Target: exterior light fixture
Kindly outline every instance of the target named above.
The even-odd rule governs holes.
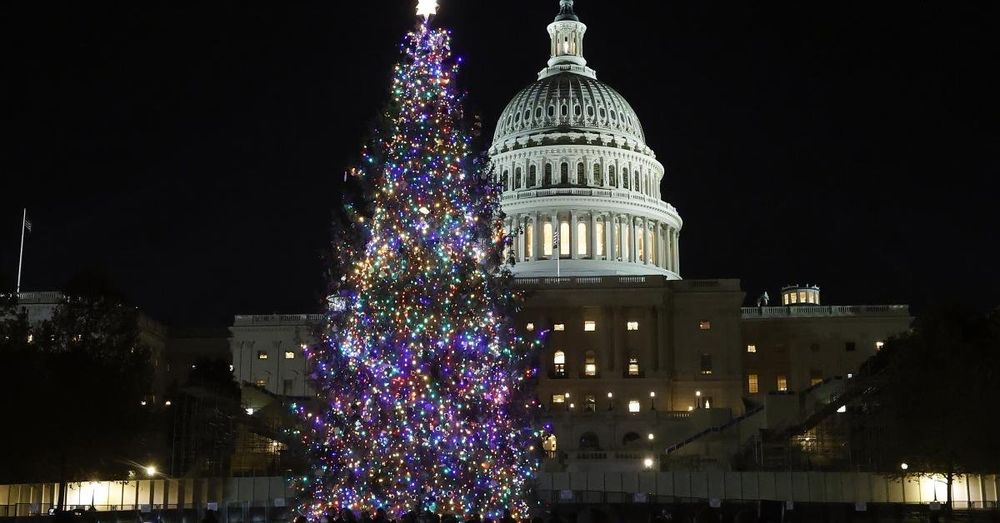
[[[146,475],[149,477],[154,477],[157,473],[157,469],[155,466],[151,465],[145,468]]]
[[[656,438],[655,437],[653,433],[649,433],[648,436],[648,440],[652,441]]]
[[[900,465],[901,470],[908,470],[909,467],[907,463],[906,464],[905,462]]]
[[[652,469],[654,464],[654,460],[652,458],[648,457],[644,459],[643,464],[646,469]]]

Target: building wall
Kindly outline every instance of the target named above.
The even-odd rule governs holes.
[[[878,343],[907,331],[912,320],[906,307],[883,306],[865,307],[769,307],[763,309],[772,311],[771,317],[760,317],[758,308],[746,309],[747,313],[742,323],[742,359],[746,372],[758,374],[758,394],[747,394],[753,397],[777,390],[777,376],[786,376],[789,391],[800,391],[810,387],[813,378],[826,379],[856,373],[863,362],[876,353]],[[749,345],[755,346],[756,352],[750,353],[745,349]],[[811,314],[802,317],[796,314]],[[774,309],[784,310],[783,314]]]
[[[316,328],[324,318],[319,315],[258,315],[254,316],[237,316],[231,329],[230,348],[233,359],[233,371],[238,382],[255,385],[275,395],[301,397],[313,395],[313,391],[308,382],[308,370],[303,348],[314,343]]]

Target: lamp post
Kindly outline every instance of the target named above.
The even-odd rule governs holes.
[[[655,399],[656,395],[655,391],[651,391],[649,394],[650,400],[650,410],[651,410],[655,411]]]
[[[609,411],[613,410],[613,393],[608,391],[607,396],[609,403],[608,411],[609,409]]]
[[[696,400],[696,408],[698,409],[702,409],[702,404],[701,402],[702,392],[699,390],[695,392]]]

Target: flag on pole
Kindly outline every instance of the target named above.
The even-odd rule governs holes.
[[[555,230],[553,236],[553,245],[552,243],[553,248],[558,248],[560,245],[560,232],[559,230]]]
[[[25,230],[30,233],[32,230],[32,223],[27,217],[26,212],[24,216],[23,225]]]

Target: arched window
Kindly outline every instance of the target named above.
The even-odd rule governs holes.
[[[630,187],[630,183],[629,170],[626,168],[622,170],[623,186],[624,189],[629,189]]]
[[[641,436],[637,433],[633,432],[629,432],[624,435],[622,442],[622,446],[627,447],[632,446],[641,443]]]
[[[580,220],[577,225],[577,255],[584,256],[588,255],[588,224]]]
[[[571,255],[570,243],[571,239],[571,230],[569,222],[560,222],[559,253],[561,257],[567,257]]]
[[[561,164],[560,179],[560,184],[569,184],[569,164],[564,162]]]
[[[543,245],[543,254],[546,256],[551,256],[553,248],[552,244],[553,240],[553,226],[551,222],[544,222],[542,229],[543,235],[542,239]]]
[[[555,352],[553,356],[553,375],[557,377],[565,377],[566,373],[565,354],[562,350]]]
[[[529,172],[527,184],[527,188],[532,188],[536,187],[537,183],[537,168],[534,164],[529,167]]]
[[[546,163],[544,169],[543,182],[543,186],[546,187],[551,186],[553,181],[552,178],[552,172],[553,168],[551,163]]]
[[[555,116],[555,108],[553,105],[549,105],[547,113],[550,118]]]
[[[568,106],[564,104],[561,107],[561,116],[564,117],[568,116]]]
[[[640,371],[639,358],[635,356],[632,356],[628,358],[627,375],[630,377],[640,377],[641,375]]]
[[[542,447],[545,452],[551,457],[553,457],[557,451],[557,439],[555,435],[551,434],[544,437],[542,441]]]
[[[615,166],[610,166],[608,171],[609,181],[609,185],[612,187],[617,187],[618,185]]]
[[[599,186],[599,187],[604,185],[604,181],[601,166],[599,163],[595,163],[593,167],[594,185]]]
[[[574,114],[576,117],[580,117],[582,113],[582,110],[580,106],[579,105],[575,105],[574,108]]]
[[[585,353],[584,366],[584,373],[586,377],[597,377],[597,362],[596,353],[593,351],[588,351]]]
[[[645,261],[645,231],[641,229],[638,233],[636,240],[636,247],[637,251],[638,261],[642,262]]]
[[[510,187],[508,186],[509,180],[509,171],[505,170],[501,178],[501,184],[503,188],[504,192],[510,190]]]
[[[579,448],[582,450],[596,450],[600,448],[599,443],[599,438],[595,433],[591,432],[587,432],[581,435],[579,443]]]
[[[577,179],[576,183],[579,185],[586,185],[586,181],[585,166],[581,161],[577,167]]]
[[[543,110],[541,107],[537,107],[535,111],[535,118],[540,120],[543,114]]]
[[[521,189],[523,180],[522,175],[522,170],[519,166],[515,170],[515,189]]]
[[[592,106],[588,106],[587,109],[587,113],[588,117],[593,118],[595,113],[594,111],[594,107]]]

